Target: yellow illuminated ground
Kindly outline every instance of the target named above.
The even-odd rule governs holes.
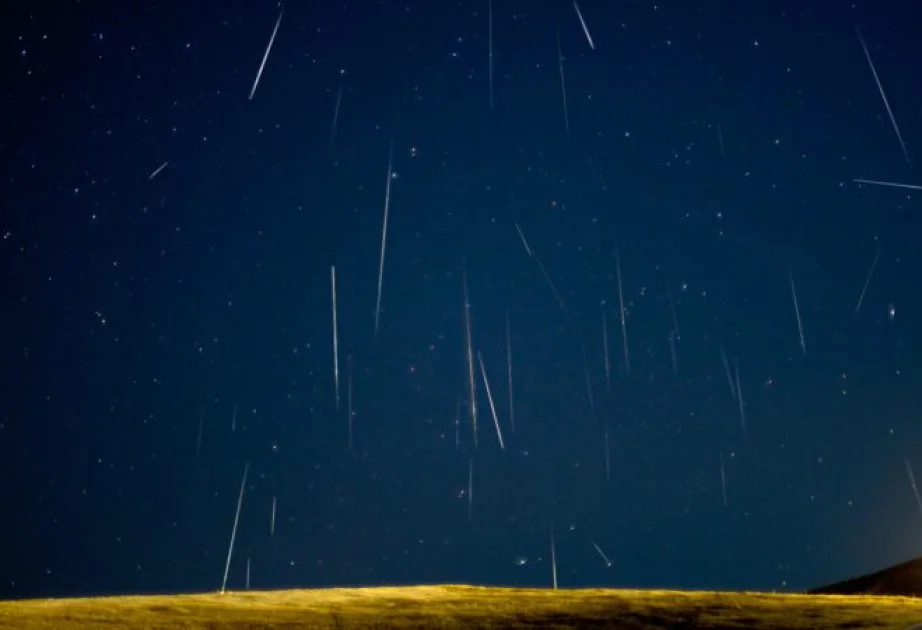
[[[748,593],[590,589],[570,590],[523,589],[459,586],[357,588],[216,593],[0,602],[0,628],[33,628],[63,630],[71,628],[212,628],[311,628],[487,628],[679,628],[852,629],[879,628],[902,630],[922,621],[922,599],[872,596],[831,596]]]

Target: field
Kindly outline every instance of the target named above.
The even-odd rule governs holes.
[[[635,590],[589,589],[559,590],[454,586],[429,586],[238,592],[17,601],[0,602],[0,628],[20,628],[65,630],[71,628],[235,628],[333,629],[384,628],[513,628],[687,628],[858,629],[873,628],[903,630],[922,621],[922,599],[900,597]]]

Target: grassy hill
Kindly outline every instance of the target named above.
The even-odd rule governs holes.
[[[922,621],[922,600],[902,597],[594,589],[555,590],[453,586],[418,586],[410,587],[355,588],[189,594],[0,602],[0,628],[63,630],[74,628],[212,628],[356,629],[361,628],[499,629],[572,628],[733,628],[786,630],[791,629],[883,629],[902,630]]]

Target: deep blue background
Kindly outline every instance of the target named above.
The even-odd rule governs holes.
[[[488,101],[488,1],[288,2],[257,91],[247,99],[280,8],[272,2],[62,2],[9,9],[3,30],[2,330],[0,597],[218,589],[244,465],[251,463],[229,586],[242,588],[249,556],[253,588],[438,582],[549,585],[552,525],[561,585],[800,590],[922,554],[922,515],[907,474],[907,460],[922,481],[922,205],[917,191],[854,184],[854,177],[922,184],[907,164],[855,30],[861,28],[911,158],[922,159],[922,91],[918,79],[922,5],[912,0],[843,3],[583,0],[580,5],[597,48],[591,51],[571,2],[493,1],[494,109]],[[469,284],[474,350],[482,351],[507,446],[500,451],[482,382],[478,382],[479,446],[473,449],[468,412],[461,265]],[[395,157],[379,331],[374,336],[374,314],[389,146]],[[332,364],[330,265],[337,267],[343,407],[336,413]],[[721,363],[720,345],[739,367],[748,426],[745,433]],[[510,317],[516,427],[512,432],[506,383],[505,312]],[[620,253],[631,368],[623,356],[615,257]],[[348,450],[345,373],[353,364],[355,445]],[[518,237],[516,222],[562,296],[563,309]],[[555,31],[560,30],[570,130],[565,130]],[[602,324],[607,319],[613,389],[606,393]],[[800,347],[788,270],[794,277],[807,350]],[[854,308],[879,247],[880,257],[859,313]],[[473,519],[467,520],[468,462],[474,466]],[[611,479],[604,472],[604,425],[610,428]],[[335,141],[330,132],[340,83],[343,90]],[[455,445],[455,412],[461,400],[461,444]],[[272,497],[278,504],[276,535],[269,532]],[[612,559],[607,568],[592,541]]]

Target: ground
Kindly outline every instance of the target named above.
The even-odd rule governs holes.
[[[454,586],[420,586],[213,593],[0,602],[0,628],[64,630],[71,628],[271,628],[349,629],[368,628],[626,628],[761,628],[777,630],[798,629],[884,629],[903,630],[922,621],[922,598],[851,595],[799,595],[787,594],[594,589],[555,590]]]

